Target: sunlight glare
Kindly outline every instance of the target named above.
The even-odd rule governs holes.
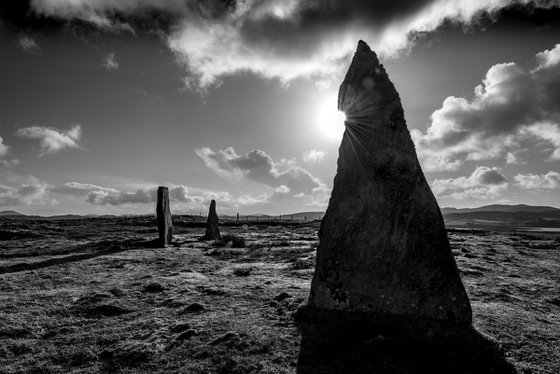
[[[336,97],[329,97],[322,102],[319,106],[317,116],[317,125],[321,133],[326,137],[332,140],[341,140],[345,129],[344,123],[346,119],[345,113],[338,111],[337,106],[338,106]]]

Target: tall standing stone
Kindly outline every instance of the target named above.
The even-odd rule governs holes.
[[[215,240],[220,238],[219,225],[219,220],[216,211],[216,204],[215,200],[212,200],[210,205],[209,210],[207,221],[206,231],[203,240]]]
[[[399,96],[376,55],[365,42],[360,41],[348,72],[339,90],[338,107],[347,115],[346,128],[339,151],[338,167],[328,208],[322,221],[319,233],[320,243],[317,250],[316,270],[312,281],[309,305],[316,309],[369,313],[409,319],[433,320],[470,326],[472,315],[470,304],[451,251],[441,212],[421,169],[406,123]]]
[[[160,244],[163,246],[165,246],[172,243],[172,218],[170,209],[169,198],[169,192],[167,187],[159,186],[157,193],[157,204],[156,209],[159,238]]]

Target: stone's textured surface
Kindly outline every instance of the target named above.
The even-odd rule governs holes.
[[[442,216],[440,210],[421,169],[406,123],[399,96],[376,55],[365,42],[360,41],[351,65],[339,91],[339,108],[347,114],[346,129],[339,151],[338,168],[328,208],[319,230],[320,244],[317,251],[316,269],[312,283],[309,303],[311,307],[338,311],[365,312],[415,319],[423,319],[469,325],[472,321],[471,307],[450,248]]]
[[[219,225],[219,220],[216,211],[216,204],[215,200],[212,200],[210,206],[207,221],[206,231],[203,239],[208,240],[215,240],[220,238]]]
[[[171,244],[172,240],[172,220],[169,202],[169,192],[167,187],[159,186],[157,193],[157,204],[156,208],[158,229],[160,244],[164,246]]]

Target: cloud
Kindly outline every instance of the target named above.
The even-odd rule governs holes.
[[[32,7],[36,14],[61,20],[86,22],[104,30],[137,32],[156,27],[162,29],[166,43],[186,70],[185,84],[203,92],[220,83],[224,77],[250,71],[262,77],[277,79],[284,83],[300,78],[310,78],[322,83],[338,79],[347,57],[353,52],[357,39],[367,39],[374,48],[384,56],[392,56],[409,48],[416,34],[434,31],[445,22],[452,21],[467,24],[478,22],[482,13],[493,15],[512,5],[526,6],[530,9],[555,7],[554,2],[546,0],[410,0],[392,1],[350,0],[228,0],[122,0],[118,1],[106,0],[32,0]]]
[[[83,149],[77,143],[81,136],[82,130],[80,125],[74,125],[70,130],[65,131],[54,128],[38,126],[34,126],[18,129],[17,134],[24,137],[40,140],[41,147],[39,156],[56,153],[64,149],[68,148]]]
[[[306,197],[305,205],[322,207],[326,206],[331,191],[325,183],[305,169],[297,165],[294,160],[283,159],[276,163],[266,152],[259,150],[253,150],[244,155],[238,155],[232,147],[216,151],[206,147],[194,150],[208,168],[220,176],[235,181],[251,181],[268,187],[271,191],[266,200],[271,201],[281,201],[289,199],[293,196]]]
[[[530,126],[525,126],[520,129],[520,136],[531,137],[549,144],[555,148],[548,159],[550,161],[560,160],[560,127],[559,123],[545,122],[538,122]]]
[[[103,206],[107,205],[114,206],[129,206],[145,204],[155,204],[157,200],[157,186],[150,186],[142,188],[138,188],[132,192],[125,191],[109,187],[105,187],[93,184],[77,182],[69,182],[62,185],[54,186],[48,186],[47,192],[71,197],[80,198],[86,202],[93,205]],[[266,194],[258,196],[253,196],[245,194],[234,198],[228,191],[215,191],[200,189],[193,189],[183,185],[173,185],[169,187],[169,196],[172,204],[172,208],[181,211],[201,211],[207,209],[211,200],[217,200],[221,208],[233,210],[242,207],[267,203],[270,196]]]
[[[219,175],[234,180],[250,180],[271,187],[275,188],[280,185],[284,185],[295,193],[306,192],[311,192],[315,189],[326,189],[326,185],[318,178],[312,176],[310,172],[296,165],[293,162],[285,163],[284,167],[274,162],[272,158],[265,152],[261,150],[253,150],[244,155],[238,155],[232,147],[216,152],[208,148],[195,149],[195,153],[205,162],[206,166]]]
[[[120,191],[116,193],[109,192],[105,190],[97,190],[89,192],[86,196],[86,201],[91,204],[98,205],[111,205],[115,206],[127,204],[142,204],[155,202],[156,200],[155,194],[157,190],[145,190],[139,189],[132,193]]]
[[[0,179],[0,206],[28,205],[35,204],[43,204],[49,201],[47,190],[48,184],[35,177],[29,175],[25,176],[19,175],[9,171],[10,170],[0,170],[1,174]]]
[[[0,137],[0,157],[2,157],[8,154],[9,148],[9,146],[8,146],[3,143],[3,139],[4,138]]]
[[[26,52],[33,53],[38,53],[41,49],[38,44],[35,38],[32,37],[26,34],[21,34],[17,37],[16,42],[19,48]]]
[[[113,52],[104,56],[102,62],[101,66],[109,71],[111,71],[118,70],[120,66],[118,62],[115,57],[115,53]]]
[[[9,152],[10,147],[3,143],[3,139],[4,138],[0,137],[0,165],[6,167],[11,167],[19,164],[19,160],[17,158],[13,158],[9,160],[4,158]]]
[[[274,193],[275,192],[279,194],[286,194],[290,192],[290,188],[285,185],[281,185],[274,189]]]
[[[303,155],[303,160],[306,162],[314,163],[323,160],[326,155],[326,152],[317,150],[310,150]]]
[[[554,171],[550,171],[546,174],[541,175],[527,174],[517,174],[514,178],[516,185],[523,189],[538,190],[547,190],[560,188],[560,173]]]
[[[497,196],[504,192],[508,187],[508,183],[500,168],[495,167],[491,168],[483,166],[478,166],[469,177],[464,176],[456,178],[442,179],[435,179],[431,184],[433,192],[437,197],[444,198],[451,198],[456,200],[460,200],[472,198],[481,199],[492,198]]]
[[[64,195],[75,196],[80,197],[85,195],[90,192],[97,191],[103,191],[109,193],[118,193],[119,191],[115,189],[111,188],[104,187],[92,184],[88,184],[76,182],[69,182],[62,185],[55,186],[51,186],[49,189],[50,191]]]
[[[243,207],[267,203],[270,195],[264,194],[256,197],[246,194],[234,198],[228,191],[215,191],[194,189],[194,191],[183,185],[171,187],[169,190],[170,201],[172,204],[172,210],[185,211],[205,211],[212,200],[216,200],[220,209],[227,210],[234,210]],[[157,186],[152,188],[138,189],[134,192],[114,191],[107,191],[107,189],[94,190],[87,193],[84,200],[93,205],[112,205],[114,206],[155,203],[157,200]]]
[[[547,160],[551,161],[560,159],[560,43],[553,48],[537,54],[535,59],[536,63],[533,69],[527,69],[513,62],[497,64],[489,69],[481,85],[477,86],[471,99],[450,96],[444,100],[441,108],[433,112],[430,125],[425,134],[415,129],[411,132],[424,167],[428,171],[456,170],[469,160],[484,160],[505,158],[509,162],[521,162],[515,154],[524,147],[540,147],[543,152],[549,147]]]
[[[386,2],[372,1],[318,1],[288,1],[284,2],[262,1],[252,7],[246,5],[257,2],[247,1],[219,19],[186,20],[168,37],[167,44],[188,72],[185,82],[188,86],[204,91],[213,86],[219,85],[224,77],[248,71],[263,77],[277,79],[286,84],[298,78],[310,78],[323,85],[339,79],[347,58],[353,53],[357,39],[366,39],[382,57],[394,56],[410,47],[412,34],[433,31],[445,21],[451,20],[469,24],[482,12],[496,12],[505,6],[515,3],[526,4],[530,1],[475,0],[451,1],[447,0]]]

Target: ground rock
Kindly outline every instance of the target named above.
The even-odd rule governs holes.
[[[421,169],[405,119],[399,96],[376,55],[365,42],[360,41],[351,65],[339,91],[339,109],[347,113],[346,128],[339,151],[338,167],[328,208],[320,226],[316,268],[312,283],[309,304],[316,309],[382,314],[415,319],[427,319],[469,325],[472,320],[471,307],[451,251],[441,212]]]

